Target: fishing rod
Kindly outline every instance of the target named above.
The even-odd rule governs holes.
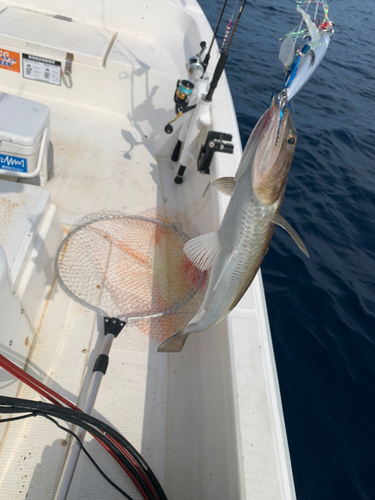
[[[241,16],[247,0],[243,0],[241,5],[233,28],[223,52],[221,54],[220,58],[218,62],[212,79],[210,85],[209,90],[205,98],[206,103],[212,101],[213,94],[216,88],[220,78],[224,70],[227,60],[228,56],[228,52],[239,23]]]
[[[221,22],[227,3],[228,0],[224,0],[222,7],[217,24],[216,25],[213,35],[208,52],[207,53],[203,62],[204,71],[206,71],[210,58],[211,49],[212,49],[218,30],[220,26]]]
[[[185,142],[188,146],[184,148],[180,160],[180,165],[177,174],[174,179],[175,184],[181,184],[187,165],[191,160],[192,145],[196,144],[197,139],[201,131],[201,123],[210,124],[210,107],[214,93],[225,67],[229,50],[247,0],[242,0],[232,31],[216,66],[207,94],[197,103],[193,118],[192,118]],[[232,138],[232,135],[214,131],[210,131],[207,136],[206,143],[202,146],[198,156],[198,171],[203,174],[209,174],[209,167],[214,152],[233,153],[233,146],[230,142]],[[177,154],[173,151],[172,160],[175,161],[178,157],[180,143],[177,144]],[[220,24],[223,12],[226,3],[225,1],[219,18],[218,25]],[[227,37],[229,32],[230,26],[228,25],[225,37]],[[212,40],[209,52],[214,44]],[[217,31],[217,25],[214,35],[213,40]]]

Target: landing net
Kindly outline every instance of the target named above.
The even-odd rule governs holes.
[[[161,342],[177,331],[183,329],[198,310],[204,296],[207,282],[207,273],[199,270],[188,260],[183,251],[184,244],[190,239],[200,234],[196,228],[182,212],[163,207],[146,211],[138,215],[129,215],[118,212],[103,212],[91,214],[79,220],[60,246],[56,260],[56,272],[62,286],[68,294],[81,303],[101,314],[123,320],[128,320],[128,324],[135,325],[145,333]]]

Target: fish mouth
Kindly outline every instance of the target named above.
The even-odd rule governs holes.
[[[260,127],[258,144],[254,160],[255,173],[256,171],[265,176],[272,167],[280,151],[282,140],[285,134],[285,129],[289,113],[290,113],[289,108],[281,108],[278,104],[273,102],[271,106],[264,115],[264,120]]]
[[[255,187],[262,184],[285,147],[286,137],[289,131],[294,129],[293,121],[289,107],[281,108],[279,104],[273,101],[271,105],[261,117],[254,128],[245,147],[235,178],[237,183],[250,167],[252,171],[253,186]]]
[[[267,205],[271,205],[277,201],[280,197],[285,188],[287,176],[294,153],[297,138],[291,114],[289,107],[281,108],[279,104],[273,103],[263,116],[264,120],[258,132],[258,140],[253,165],[253,189],[258,199],[263,203]]]

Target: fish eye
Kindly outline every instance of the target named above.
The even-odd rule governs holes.
[[[290,134],[287,139],[287,146],[290,147],[294,147],[296,145],[297,139],[295,135],[294,134]]]

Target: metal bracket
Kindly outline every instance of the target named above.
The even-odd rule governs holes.
[[[210,172],[209,167],[215,152],[220,152],[224,153],[233,154],[234,146],[230,141],[232,140],[232,135],[224,133],[213,131],[209,131],[207,135],[206,141],[204,145],[202,145],[197,161],[198,171],[203,174],[209,174]]]
[[[126,323],[125,321],[120,321],[119,319],[115,318],[111,318],[105,317],[104,320],[104,334],[107,335],[112,335],[116,338],[122,330]]]
[[[74,56],[71,52],[66,54],[65,67],[62,76],[63,81],[67,88],[71,89],[73,85],[72,78],[72,67]]]

